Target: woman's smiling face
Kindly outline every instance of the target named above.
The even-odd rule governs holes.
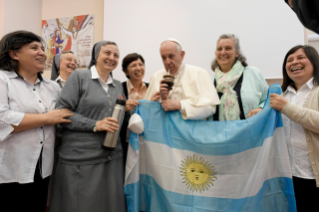
[[[131,81],[142,81],[143,77],[144,79],[145,72],[145,68],[144,64],[139,57],[138,59],[132,62],[128,65],[126,75],[128,75]]]
[[[291,80],[298,84],[302,83],[303,84],[310,80],[313,76],[314,69],[312,64],[310,61],[302,48],[300,48],[294,53],[288,56],[286,63],[286,71],[288,75]]]
[[[102,46],[97,59],[96,62],[96,64],[100,69],[101,67],[101,71],[111,72],[117,67],[119,60],[119,50],[117,46],[108,44],[104,46]]]
[[[217,61],[222,71],[226,71],[224,70],[229,69],[234,65],[236,57],[240,54],[236,51],[235,45],[235,41],[233,39],[229,38],[225,38],[218,41],[216,51],[215,53]]]
[[[15,52],[15,58],[18,62],[19,69],[21,69],[25,70],[29,72],[37,73],[45,69],[46,54],[45,54],[43,45],[39,42],[35,41],[31,43],[23,45],[19,50]]]

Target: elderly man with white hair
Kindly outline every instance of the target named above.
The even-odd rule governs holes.
[[[158,101],[160,101],[164,110],[169,111],[179,110],[184,119],[204,119],[215,113],[216,105],[220,104],[215,88],[207,71],[201,68],[183,63],[185,53],[182,49],[180,42],[175,39],[171,38],[163,42],[160,47],[160,52],[164,67],[164,68],[156,72],[151,78],[149,87],[145,96],[145,99],[150,100],[153,94],[158,93]],[[168,89],[168,85],[163,81],[163,76],[167,74],[174,75],[174,84],[171,90]]]

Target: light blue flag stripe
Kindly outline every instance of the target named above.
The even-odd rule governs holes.
[[[265,139],[272,136],[276,127],[281,127],[283,126],[280,113],[271,108],[268,101],[265,103],[264,108],[258,115],[245,120],[231,121],[226,122],[183,120],[179,111],[169,112],[165,112],[162,108],[160,103],[144,100],[140,100],[140,106],[135,110],[143,119],[144,125],[147,130],[143,135],[145,139],[154,142],[166,144],[173,148],[182,149],[196,152],[205,155],[230,155],[245,151],[249,149],[262,146]],[[130,143],[137,152],[138,149],[138,136],[131,132],[130,139]],[[163,118],[154,120],[154,113]],[[276,92],[280,94],[282,90],[278,91],[274,86],[272,93]],[[213,143],[215,148],[206,148],[207,145],[211,145]],[[214,132],[210,134],[206,132]]]
[[[125,194],[134,194],[134,191],[140,190],[138,195],[127,196],[128,202],[136,202],[133,204],[128,205],[128,211],[141,211],[162,212],[166,211],[197,212],[220,212],[224,211],[259,212],[267,212],[296,211],[293,187],[291,178],[275,178],[265,181],[262,188],[260,190],[255,196],[238,199],[217,198],[211,197],[204,197],[192,195],[186,195],[164,190],[159,186],[153,178],[147,175],[140,175],[140,182],[139,182],[125,186]],[[232,188],[224,188],[228,190]]]
[[[143,136],[147,142],[162,144],[166,145],[173,149],[185,150],[208,156],[226,156],[240,153],[253,148],[259,147],[263,148],[264,140],[273,136],[275,129],[283,127],[280,113],[271,108],[267,99],[263,110],[257,115],[247,120],[222,122],[204,121],[186,121],[182,119],[179,112],[164,112],[160,104],[142,100],[140,106],[135,110],[143,119],[145,130]],[[134,171],[128,174],[126,181],[132,183],[126,185],[124,190],[127,197],[128,211],[155,211],[176,211],[195,212],[208,211],[212,212],[231,211],[259,212],[286,211],[296,211],[292,180],[288,172],[281,171],[280,164],[275,175],[280,177],[264,179],[264,176],[259,176],[264,180],[261,188],[256,195],[237,199],[197,196],[195,191],[193,195],[187,195],[163,189],[154,179],[151,175],[139,174],[139,165],[132,165],[129,169]],[[130,144],[137,153],[137,157],[139,153],[139,135],[132,133],[130,135]],[[268,93],[282,93],[279,85],[270,87]],[[157,168],[155,166],[143,168],[143,170],[150,170],[155,178]],[[225,189],[232,191],[226,184]],[[234,172],[234,178],[239,173]],[[289,165],[289,161],[284,163],[280,163]],[[276,160],[270,163],[277,164]],[[286,161],[289,157],[286,153]],[[146,164],[141,161],[143,166]]]

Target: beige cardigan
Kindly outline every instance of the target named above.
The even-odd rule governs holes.
[[[317,187],[319,187],[319,86],[315,85],[304,103],[303,107],[298,106],[289,102],[282,108],[281,113],[285,114],[288,118],[302,126],[305,132],[307,143],[309,155],[312,166],[313,171],[315,178]]]

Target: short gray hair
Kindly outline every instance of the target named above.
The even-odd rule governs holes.
[[[232,39],[234,41],[235,45],[236,52],[240,54],[238,56],[236,60],[236,61],[239,60],[244,67],[248,66],[246,59],[242,52],[240,48],[239,39],[236,35],[232,34],[222,34],[219,38],[217,42],[217,45],[219,41],[223,39]],[[211,65],[212,70],[214,71],[219,65],[216,58],[215,58]]]

